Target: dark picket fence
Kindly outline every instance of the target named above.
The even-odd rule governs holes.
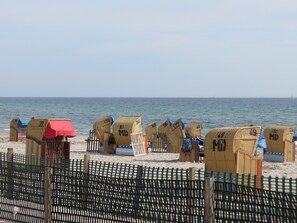
[[[125,164],[90,161],[87,156],[82,160],[60,160],[59,169],[55,165],[43,166],[26,164],[29,158],[23,155],[17,154],[10,155],[0,152],[0,220],[15,222],[208,222],[209,216],[217,222],[296,222],[297,197],[296,192],[296,179],[274,178],[261,178],[262,187],[256,189],[253,176],[211,173],[193,169],[183,169],[157,168]],[[215,184],[213,189],[205,185],[205,179],[215,179]],[[41,162],[50,164],[51,161]],[[212,193],[210,197],[205,194]],[[209,205],[214,208],[209,210]]]

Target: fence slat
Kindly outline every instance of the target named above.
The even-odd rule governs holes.
[[[278,222],[282,221],[289,222],[296,220],[297,199],[296,190],[297,179],[262,177],[261,181],[264,189],[255,188],[255,176],[224,173],[207,173],[206,178],[204,171],[192,169],[183,169],[147,167],[139,165],[108,163],[100,161],[90,161],[90,155],[86,155],[84,160],[72,160],[66,165],[51,168],[34,165],[25,165],[27,157],[17,154],[13,154],[13,150],[9,150],[7,154],[0,156],[0,220],[13,220],[8,215],[13,211],[16,221],[27,222],[19,219],[38,219],[35,221],[55,222],[61,213],[61,223],[71,217],[71,213],[78,213],[72,217],[78,222],[92,220],[98,222],[103,219],[115,222],[198,222],[202,221],[209,222],[216,220],[220,222]],[[21,213],[25,208],[24,204],[13,206],[16,202],[30,202],[29,211]],[[214,176],[212,183],[208,182],[207,174]],[[30,218],[31,213],[38,213],[37,217]],[[40,204],[37,208],[33,204]]]
[[[13,170],[13,148],[8,148],[7,157],[7,183],[7,194],[8,198],[12,200],[13,198],[14,185]]]
[[[45,167],[44,184],[44,201],[45,219],[45,223],[49,223],[53,222],[51,220],[52,200],[51,196],[52,194],[52,188],[51,184],[52,180],[52,168],[50,167]]]
[[[214,178],[212,177],[206,177],[205,180],[204,192],[205,194],[205,215],[204,219],[205,223],[214,223],[215,221],[214,203]]]

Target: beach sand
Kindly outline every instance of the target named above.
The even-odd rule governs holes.
[[[198,169],[204,170],[204,163],[180,162],[179,159],[179,154],[167,153],[150,153],[147,155],[142,156],[116,155],[106,155],[95,153],[90,153],[86,152],[87,145],[84,137],[77,137],[71,138],[69,140],[71,144],[70,151],[70,159],[83,159],[85,154],[89,154],[91,159],[100,161],[116,163],[124,163],[136,165],[141,165],[153,167],[176,168],[187,168],[194,167]],[[262,172],[263,176],[281,177],[292,178],[297,178],[297,162],[291,163],[288,162],[284,163],[279,163],[263,161]],[[25,154],[26,142],[9,142],[9,137],[1,135],[0,138],[0,152],[7,152],[7,148],[13,148],[14,153],[21,154]]]

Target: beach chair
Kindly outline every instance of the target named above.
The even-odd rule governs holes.
[[[86,140],[87,144],[87,152],[101,152],[100,149],[103,148],[104,140],[104,134],[106,133],[110,134],[111,132],[111,127],[114,121],[112,116],[110,115],[108,116],[106,116],[96,121],[93,125],[93,129],[89,131],[89,136]]]
[[[294,126],[278,125],[274,125],[270,126],[267,126],[264,130],[264,135],[267,147],[264,151],[264,160],[266,161],[281,162],[295,162],[295,152],[294,131]]]
[[[157,135],[158,130],[157,126],[157,122],[152,122],[154,123],[150,123],[145,129],[145,133],[147,137],[149,142],[152,143],[153,140],[155,135]]]
[[[170,119],[166,119],[157,129],[157,132],[153,132],[151,136],[151,151],[154,152],[168,152],[170,149],[170,145],[168,141],[168,133],[172,124],[171,120]]]
[[[26,144],[26,154],[28,158],[26,163],[32,165],[52,165],[48,163],[49,159],[53,166],[57,167],[57,162],[62,159],[70,159],[70,144],[67,139],[68,138],[77,136],[70,119],[37,119],[35,118],[30,120],[27,127]]]
[[[182,120],[183,119],[177,119],[170,127],[167,133],[167,137],[170,147],[168,148],[168,152],[173,153],[180,153],[185,136],[185,134],[183,128],[184,124]]]
[[[203,161],[203,157],[201,156],[200,155],[200,147],[198,141],[191,138],[185,138],[182,145],[180,152],[179,160],[182,162],[188,161],[189,162],[198,162]]]
[[[16,119],[12,119],[10,123],[10,141],[20,142],[24,142],[26,139],[26,130],[28,123],[28,121],[26,120],[22,120],[18,118],[14,118]]]
[[[202,123],[198,122],[191,122],[186,124],[184,129],[186,137],[189,138],[202,138],[202,127],[203,129]]]
[[[233,127],[215,128],[211,130],[206,134],[204,144],[204,151],[205,167],[207,172],[213,172],[230,173],[241,174],[256,176],[258,181],[262,175],[262,157],[256,157],[255,154],[257,147],[258,139],[260,134],[261,128],[260,126],[246,126],[244,127]],[[260,187],[260,181],[256,183]]]
[[[133,148],[132,150],[132,145],[131,134],[136,133],[142,133],[142,117],[140,116],[120,116],[114,123],[112,127],[112,131],[115,142],[116,150],[116,154],[121,155],[134,155]]]
[[[198,122],[190,122],[185,125],[184,129],[185,137],[182,148],[180,151],[180,161],[199,162],[203,162],[204,158],[203,143],[204,139],[202,137],[202,123]]]

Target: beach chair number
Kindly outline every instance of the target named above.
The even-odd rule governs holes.
[[[173,127],[175,129],[179,127],[179,123],[178,122],[174,124]]]
[[[119,135],[122,136],[128,136],[129,135],[127,130],[119,130]]]
[[[217,136],[217,138],[223,138],[225,134],[225,132],[219,132]]]
[[[278,136],[277,130],[272,130],[272,131],[269,135],[269,140],[277,141],[279,138],[279,134]]]
[[[39,126],[40,127],[44,127],[44,121],[40,121]]]
[[[214,139],[213,142],[213,151],[218,150],[216,151],[222,152],[226,150],[226,140],[224,139]]]
[[[251,137],[252,136],[256,136],[257,134],[257,130],[255,129],[251,129],[250,132]]]

